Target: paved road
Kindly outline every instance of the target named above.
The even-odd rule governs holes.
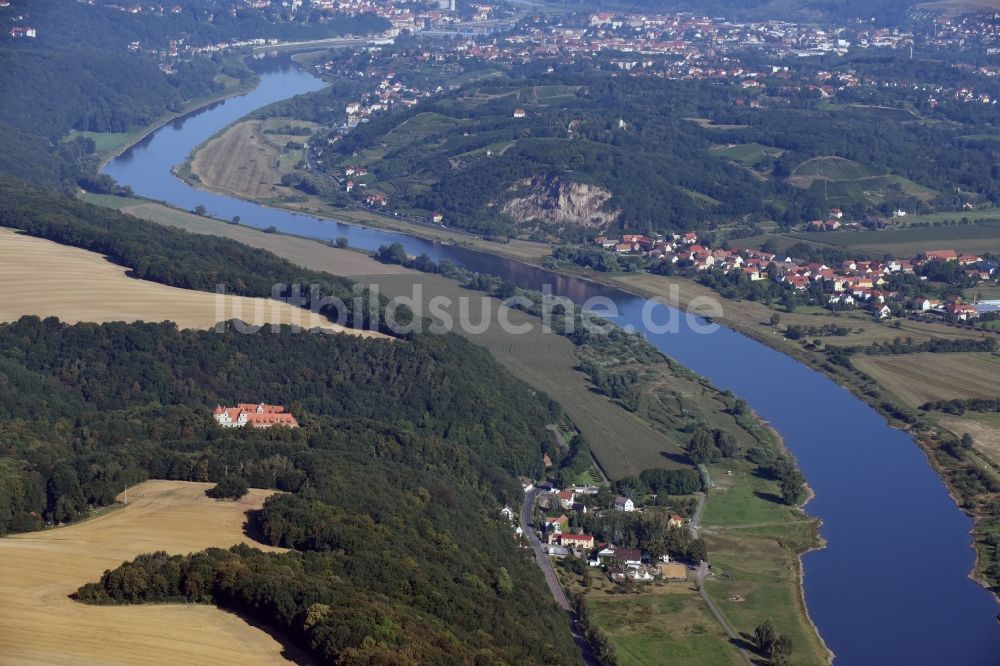
[[[551,593],[557,604],[565,611],[572,613],[573,609],[561,586],[555,573],[551,562],[547,555],[543,552],[541,543],[531,522],[531,516],[535,500],[541,492],[539,488],[534,488],[526,494],[521,508],[520,525],[524,534],[533,550],[539,567],[543,573]]]
[[[542,545],[532,524],[531,518],[535,500],[541,492],[537,487],[526,493],[521,509],[520,520],[520,525],[523,532],[534,552],[538,566],[542,571],[554,600],[569,616],[572,635],[584,662],[589,666],[599,666],[589,643],[581,633],[575,612],[559,582],[549,558],[542,550]]]
[[[738,633],[729,623],[708,594],[705,585],[705,579],[708,573],[708,562],[701,561],[697,570],[696,579],[700,595],[717,621],[727,634],[731,641],[738,646],[742,643],[742,639]],[[698,497],[698,503],[689,525],[692,536],[696,538],[699,536],[699,526],[707,497],[707,493],[699,492]],[[746,663],[752,666],[753,662],[751,654],[745,649],[738,647]]]

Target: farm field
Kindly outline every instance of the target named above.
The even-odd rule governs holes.
[[[993,213],[991,217],[969,218],[972,223],[925,227],[914,226],[907,216],[899,227],[881,231],[842,231],[822,233],[806,233],[800,232],[767,234],[732,240],[734,245],[758,248],[772,240],[780,252],[800,242],[816,248],[841,248],[875,258],[880,258],[887,253],[899,258],[911,258],[923,251],[937,249],[954,249],[958,252],[978,254],[1000,251],[1000,217]],[[942,213],[948,218],[925,220],[933,223],[948,220],[960,220],[956,213]]]
[[[744,663],[737,649],[730,642],[692,586],[686,586],[682,589],[672,588],[670,592],[618,596],[588,597],[588,605],[595,622],[609,634],[619,661],[624,666],[650,666],[667,663],[680,666],[724,666]]]
[[[995,465],[1000,466],[1000,414],[994,413],[979,413],[971,411],[960,417],[956,416],[942,416],[937,420],[957,437],[961,437],[965,433],[971,434],[974,441],[974,448],[983,454]]]
[[[281,323],[340,332],[346,330],[316,314],[270,299],[233,296],[218,296],[212,293],[182,289],[128,277],[124,268],[111,263],[96,253],[17,233],[3,227],[0,231],[0,283],[5,287],[5,296],[0,302],[0,321],[14,321],[25,315],[54,316],[67,323],[126,321],[174,321],[181,328],[207,329],[222,321],[237,318],[252,324]],[[365,332],[366,337],[381,334]]]
[[[827,663],[825,648],[808,621],[799,586],[799,560],[793,549],[781,544],[811,543],[814,526],[807,521],[779,527],[774,525],[758,528],[714,530],[706,526],[703,531],[712,561],[712,569],[719,577],[706,581],[706,588],[713,600],[738,633],[751,637],[755,628],[769,618],[782,634],[790,636],[793,645],[792,662],[797,665],[820,666]]]
[[[844,158],[832,157],[819,157],[808,160],[796,167],[789,178],[790,182],[803,187],[809,187],[814,180],[829,180],[833,181],[852,180],[875,177],[883,174],[878,171],[866,165]]]
[[[791,184],[804,189],[811,189],[824,198],[829,205],[848,205],[858,203],[874,204],[880,201],[897,188],[907,194],[923,200],[930,200],[938,193],[901,176],[884,173],[871,166],[839,157],[829,156],[810,159],[797,166],[787,180]]]
[[[301,158],[301,151],[297,151],[298,157],[285,155],[281,146],[289,140],[303,141],[305,137],[290,137],[264,134],[265,121],[250,120],[235,124],[197,150],[190,162],[190,173],[197,178],[199,183],[209,189],[252,198],[264,198],[273,197],[281,186],[281,176],[292,171],[295,163]],[[269,119],[268,123],[273,123],[282,119]]]
[[[753,167],[769,156],[779,157],[784,151],[781,149],[756,143],[742,144],[718,146],[712,148],[708,151],[714,155],[728,158],[747,166]]]
[[[780,631],[791,638],[794,646],[793,661],[797,664],[826,664],[826,650],[809,621],[800,588],[800,562],[797,554],[815,545],[818,521],[780,502],[780,489],[777,481],[762,478],[755,466],[743,460],[726,460],[709,468],[715,486],[708,491],[700,533],[706,539],[714,573],[724,574],[708,580],[706,589],[727,619],[739,633],[749,634],[766,619],[770,619]]]
[[[117,149],[140,134],[140,131],[126,132],[108,132],[76,131],[74,130],[67,135],[66,140],[71,140],[77,137],[89,138],[94,141],[95,147],[97,151],[102,153],[111,152]]]
[[[963,218],[975,223],[985,221],[991,221],[1000,219],[1000,210],[992,208],[985,208],[981,210],[946,211],[916,215],[912,214],[902,218],[894,218],[893,223],[894,227],[908,227],[927,223],[929,224],[955,222],[959,224]]]
[[[851,360],[855,367],[869,375],[882,387],[909,405],[915,407],[929,401],[969,398],[991,398],[1000,396],[1000,356],[989,353],[922,353],[894,356],[856,356]]]
[[[709,468],[715,487],[709,490],[701,525],[706,528],[785,523],[801,521],[805,518],[801,512],[780,502],[780,486],[775,480],[763,478],[757,474],[754,466],[744,460],[726,460]],[[727,476],[726,471],[732,471],[734,476]]]
[[[926,250],[941,249],[953,249],[960,253],[1000,253],[1000,219],[985,219],[973,224],[932,227],[910,227],[898,230],[801,234],[788,234],[795,242],[802,241],[854,250],[877,257],[888,253],[900,258],[910,258]]]
[[[208,605],[182,604],[119,606],[89,606],[72,601],[68,596],[84,583],[98,581],[103,571],[143,553],[162,550],[172,553],[188,553],[215,546],[226,547],[242,542],[253,543],[242,533],[246,511],[259,508],[272,491],[255,489],[239,501],[214,501],[203,494],[212,484],[171,481],[149,481],[128,491],[128,505],[74,525],[0,539],[0,615],[4,629],[0,633],[0,660],[5,664],[151,664],[174,663],[258,664],[286,663],[285,647],[274,638],[235,615]],[[265,550],[277,550],[260,544],[252,544]]]

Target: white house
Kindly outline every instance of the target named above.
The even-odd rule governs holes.
[[[618,496],[615,500],[614,508],[618,511],[633,512],[635,508],[633,501],[629,498],[621,496]]]

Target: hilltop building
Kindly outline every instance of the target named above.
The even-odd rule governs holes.
[[[213,413],[213,417],[220,426],[228,428],[242,427],[249,425],[255,428],[268,428],[277,425],[293,428],[297,428],[298,424],[295,418],[282,406],[277,405],[241,403],[234,407],[223,407],[218,404]]]

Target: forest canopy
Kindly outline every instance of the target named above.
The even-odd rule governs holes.
[[[234,475],[257,487],[273,487],[287,492],[268,501],[259,518],[259,531],[267,542],[296,549],[287,555],[265,554],[246,548],[173,557],[153,554],[81,591],[80,599],[96,603],[186,600],[217,603],[289,632],[301,645],[323,660],[354,664],[360,654],[400,653],[402,662],[573,663],[575,654],[565,621],[547,593],[538,569],[517,545],[498,509],[521,496],[517,474],[539,475],[547,423],[558,417],[558,407],[511,377],[485,351],[457,336],[425,335],[403,343],[314,334],[245,334],[179,331],[171,324],[65,325],[53,319],[26,318],[0,327],[0,532],[38,529],[42,521],[63,522],[86,516],[91,507],[109,504],[123,487],[151,478],[217,482]],[[222,429],[213,422],[212,406],[257,399],[288,406],[301,425],[299,429]]]

